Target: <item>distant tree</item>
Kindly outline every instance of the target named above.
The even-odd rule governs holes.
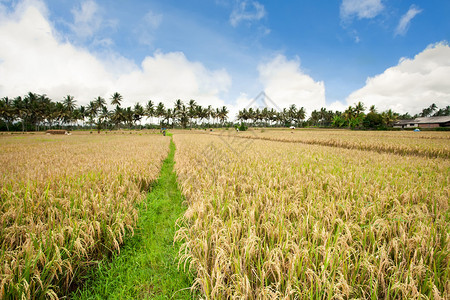
[[[91,130],[92,130],[92,126],[95,122],[95,118],[97,117],[98,111],[98,107],[95,101],[90,101],[87,107],[87,113],[89,117],[89,122],[91,126]]]
[[[360,114],[364,113],[365,109],[366,109],[363,103],[362,102],[358,102],[355,106],[354,108],[354,112],[356,115],[357,116],[362,115]]]
[[[332,122],[332,126],[337,128],[341,128],[347,126],[347,122],[345,118],[341,115],[335,115],[333,118]]]
[[[134,118],[133,120],[134,114],[134,112],[131,107],[127,107],[122,110],[123,115],[123,120],[126,124],[129,130],[131,128],[133,124]]]
[[[116,107],[114,111],[112,112],[111,119],[112,122],[117,129],[120,129],[120,124],[125,121],[125,111],[118,105],[116,105]]]
[[[221,123],[223,127],[226,119],[227,121],[227,116],[229,112],[226,106],[224,106],[220,109],[219,114],[219,118],[221,122]]]
[[[3,97],[5,98],[0,99],[0,117],[5,123],[8,131],[10,130],[9,127],[15,119],[16,118],[13,107],[12,102],[8,97]]]
[[[432,115],[433,113],[437,108],[436,104],[434,103],[432,104],[427,108],[424,108],[421,113],[420,116],[423,117],[428,117]]]
[[[195,100],[191,99],[188,104],[188,115],[189,119],[190,127],[192,127],[193,121],[194,118],[195,120],[198,116],[197,111],[197,105]]]
[[[133,110],[133,120],[136,127],[136,123],[141,121],[142,117],[145,115],[145,111],[141,104],[140,103],[136,103]],[[140,130],[141,128],[141,123],[140,125]]]
[[[161,102],[159,102],[156,108],[155,112],[155,116],[159,118],[160,120],[160,125],[162,125],[165,117],[166,115],[166,110],[164,104]]]
[[[123,99],[122,95],[117,92],[115,92],[111,97],[111,105],[115,105],[120,107],[121,105],[121,101],[122,103]]]
[[[372,110],[365,116],[365,117],[363,121],[363,126],[366,128],[370,129],[374,129],[378,128],[382,125],[383,121],[382,116]]]
[[[94,102],[98,110],[100,110],[104,107],[107,105],[105,104],[107,104],[105,99],[99,96],[94,100]]]
[[[150,123],[152,123],[152,119],[154,115],[155,117],[155,109],[154,104],[152,100],[149,100],[147,103],[145,110],[145,116],[150,119]]]
[[[434,116],[450,116],[450,106],[445,106],[447,107],[438,110],[432,115]]]
[[[387,126],[392,126],[395,121],[397,120],[398,116],[398,114],[397,114],[390,109],[381,114],[382,120],[384,125]]]
[[[414,119],[408,112],[404,114],[398,116],[398,119],[403,120],[409,120]]]

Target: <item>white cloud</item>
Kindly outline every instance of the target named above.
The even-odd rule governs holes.
[[[450,87],[448,79],[450,76],[450,46],[446,43],[440,43],[431,45],[412,59],[402,58],[396,66],[389,68],[382,73],[374,77],[368,78],[364,87],[352,93],[347,99],[347,104],[351,105],[358,101],[363,101],[367,107],[374,105],[380,110],[392,109],[400,113],[410,112],[411,113],[416,113],[433,103],[440,107],[450,105]]]
[[[363,18],[369,19],[373,18],[379,14],[384,8],[384,7],[380,0],[343,0],[340,7],[340,15],[342,20],[348,21],[355,17],[359,19],[365,19]]]
[[[325,87],[323,81],[316,81],[301,70],[299,59],[288,60],[284,55],[278,55],[270,61],[258,66],[260,80],[264,87],[264,91],[277,106],[282,109],[294,103],[298,107],[304,107],[308,113],[315,109],[319,109],[325,106]]]
[[[43,15],[41,9],[33,5],[28,5],[20,14],[16,11],[9,14],[0,16],[0,38],[2,42],[0,49],[0,95],[14,97],[25,94],[30,91],[38,93],[44,93],[57,102],[68,93],[76,97],[78,103],[84,105],[99,95],[109,99],[111,94],[117,91],[124,96],[124,105],[132,105],[138,101],[142,103],[147,100],[162,101],[167,105],[172,105],[174,100],[178,98],[185,100],[194,99],[203,104],[209,103],[215,106],[224,105],[219,94],[227,91],[231,83],[231,78],[225,70],[209,70],[200,63],[190,61],[181,53],[163,53],[157,52],[152,56],[146,57],[140,66],[115,53],[105,51],[100,58],[85,50],[68,43],[63,43],[55,37],[56,33],[48,21]]]
[[[189,61],[182,52],[178,52],[168,53],[166,54],[157,52],[151,57],[146,57],[139,69],[127,74],[122,75],[117,82],[117,87],[123,94],[125,98],[141,100],[138,98],[150,99],[150,96],[158,101],[167,99],[171,105],[173,101],[179,98],[186,101],[192,98],[202,105],[212,105],[216,106],[223,105],[223,101],[220,100],[218,96],[221,92],[226,92],[231,84],[231,80],[228,74],[225,70],[221,70],[211,71],[205,68],[201,63]]]
[[[245,0],[243,1],[238,1],[230,16],[230,22],[233,27],[236,27],[240,22],[245,21],[251,22],[253,21],[257,21],[263,18],[267,14],[263,5],[256,1],[251,1]]]
[[[405,35],[409,27],[411,20],[418,14],[422,12],[422,10],[416,6],[415,5],[411,5],[411,6],[407,12],[401,18],[397,27],[395,31],[395,35]]]
[[[98,5],[93,0],[89,0],[83,2],[79,8],[72,9],[72,13],[74,18],[74,22],[71,27],[73,32],[80,38],[87,38],[93,36],[96,31],[100,28],[102,22],[102,18],[98,15]]]
[[[148,11],[140,24],[135,30],[134,33],[138,36],[138,40],[141,44],[149,46],[153,46],[154,38],[154,33],[156,29],[160,26],[163,20],[163,15],[156,13],[152,11]]]

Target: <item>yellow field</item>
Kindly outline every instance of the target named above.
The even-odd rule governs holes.
[[[211,134],[234,137],[234,136],[258,139],[303,143],[344,148],[349,149],[367,150],[398,154],[413,155],[429,157],[437,157],[450,158],[450,132],[429,132],[395,131],[391,132],[381,131],[372,131],[324,130],[317,129],[311,130],[299,129],[291,130],[269,129],[253,129],[243,132],[236,132],[233,130],[225,131],[221,130],[212,132]]]
[[[339,145],[334,147],[262,140],[250,132],[231,133],[229,138],[223,131],[210,134],[175,134],[174,139],[177,149],[175,160],[180,185],[189,205],[176,238],[183,241],[181,263],[198,274],[194,286],[200,289],[208,299],[271,299],[278,298],[301,299],[344,299],[353,298],[376,299],[411,299],[415,298],[450,299],[450,163],[448,159],[449,135],[438,133],[388,133],[333,131],[308,133],[300,131],[258,132],[259,137],[284,140],[330,141],[347,145],[358,144],[371,151],[351,150]],[[396,149],[417,149],[403,156]],[[255,137],[252,139],[236,138],[235,134]],[[442,158],[428,158],[435,155]]]
[[[91,265],[104,256],[118,250],[124,236],[132,232],[137,220],[137,206],[142,200],[152,181],[156,179],[163,160],[168,154],[170,137],[147,134],[107,134],[92,134],[65,136],[48,136],[41,134],[33,135],[0,136],[0,262],[0,298],[15,297],[35,298],[52,297],[65,293],[70,284]]]

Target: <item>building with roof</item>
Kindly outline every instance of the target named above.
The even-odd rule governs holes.
[[[395,123],[393,127],[396,128],[427,128],[446,127],[450,127],[450,116],[439,116],[435,117],[423,117],[417,118],[413,120],[400,120]]]

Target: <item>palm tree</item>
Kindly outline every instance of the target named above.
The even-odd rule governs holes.
[[[101,109],[101,111],[98,117],[98,129],[100,130],[103,126],[104,125],[109,125],[106,123],[109,123],[108,120],[110,117],[110,113],[108,110],[107,106],[102,106]]]
[[[174,104],[174,106],[173,113],[176,114],[180,111],[183,105],[183,102],[179,99],[177,99]]]
[[[309,120],[313,125],[317,126],[321,118],[320,113],[319,111],[315,110],[314,109],[311,113],[311,115],[309,119]]]
[[[352,106],[350,106],[344,111],[343,116],[344,118],[349,125],[350,127],[350,122],[355,116],[355,112]]]
[[[188,104],[188,114],[190,121],[190,127],[192,127],[192,119],[195,119],[197,115],[197,108],[196,110],[197,105],[195,100],[191,99]]]
[[[301,107],[301,108],[297,110],[297,113],[295,117],[297,122],[297,124],[301,124],[299,123],[304,120],[306,116],[306,112],[304,107]]]
[[[14,113],[17,117],[21,119],[22,131],[23,133],[25,130],[25,124],[27,120],[29,112],[27,101],[20,96],[17,97],[13,99],[13,109]]]
[[[120,124],[123,120],[124,122],[124,109],[123,109],[118,105],[117,105],[111,116],[111,120],[114,124],[116,128],[120,130]]]
[[[125,121],[128,126],[128,127],[130,130],[133,123],[133,119],[134,113],[131,107],[126,107],[128,108],[123,109],[123,121]]]
[[[13,110],[12,103],[9,99],[8,97],[3,97],[5,98],[0,99],[0,118],[3,119],[6,125],[7,129],[8,132],[9,130],[9,124],[13,122],[15,118],[14,112]]]
[[[189,121],[189,117],[188,110],[185,105],[182,105],[176,116],[178,119],[182,127],[182,128],[186,128]]]
[[[140,121],[145,114],[144,108],[139,104],[141,103],[136,103],[133,110],[133,120],[135,123],[136,126],[136,122]],[[140,128],[138,129],[141,129],[141,125],[140,123]]]
[[[98,112],[98,107],[95,102],[96,101],[90,101],[87,107],[87,113],[89,117],[89,122],[91,125],[91,129],[92,131],[92,126],[95,121],[95,117],[97,116]]]
[[[162,125],[166,112],[164,104],[161,102],[159,102],[156,109],[155,114],[159,119],[160,117],[160,125]]]
[[[209,105],[206,109],[206,114],[207,114],[206,118],[208,119],[208,123],[210,123],[210,119],[213,115],[213,109],[211,105]]]
[[[229,112],[227,107],[225,106],[223,106],[220,111],[219,114],[219,118],[221,121],[223,127],[225,122],[225,121],[228,117],[227,116]]]
[[[356,116],[358,116],[364,112],[365,111],[365,107],[363,103],[361,102],[359,102],[355,105],[354,110],[355,114],[356,112]]]
[[[76,108],[76,101],[75,101],[73,96],[69,95],[65,96],[67,97],[64,97],[62,102],[64,110],[65,110],[65,115],[64,119],[70,124],[73,122],[74,118],[74,116],[73,115]]]
[[[196,117],[200,119],[200,124],[203,124],[203,119],[206,119],[208,116],[207,108],[203,108],[202,106],[198,105],[195,109],[196,112],[195,113]]]
[[[290,105],[290,106],[288,110],[288,114],[287,112],[288,115],[289,123],[293,123],[291,122],[296,118],[297,110],[296,106],[297,105],[294,104]]]
[[[377,111],[375,105],[371,105],[373,106],[370,106],[369,111],[371,113],[377,113]]]
[[[101,109],[107,105],[105,104],[107,104],[105,99],[99,96],[95,99],[95,104],[99,110],[100,109]]]
[[[165,112],[163,121],[167,121],[167,126],[171,125],[170,124],[170,120],[172,119],[172,129],[174,125],[174,124],[173,120],[175,116],[174,113],[174,111],[170,108],[168,108]]]
[[[111,105],[115,105],[120,107],[121,105],[121,103],[123,100],[122,94],[121,96],[118,92],[115,92],[111,97]]]
[[[152,100],[149,100],[147,103],[145,110],[145,116],[149,118],[150,118],[150,123],[152,123],[152,118],[155,114],[155,109],[154,104]]]
[[[384,123],[386,126],[390,126],[397,120],[398,116],[396,113],[394,113],[390,108],[389,110],[382,113],[382,119]]]

